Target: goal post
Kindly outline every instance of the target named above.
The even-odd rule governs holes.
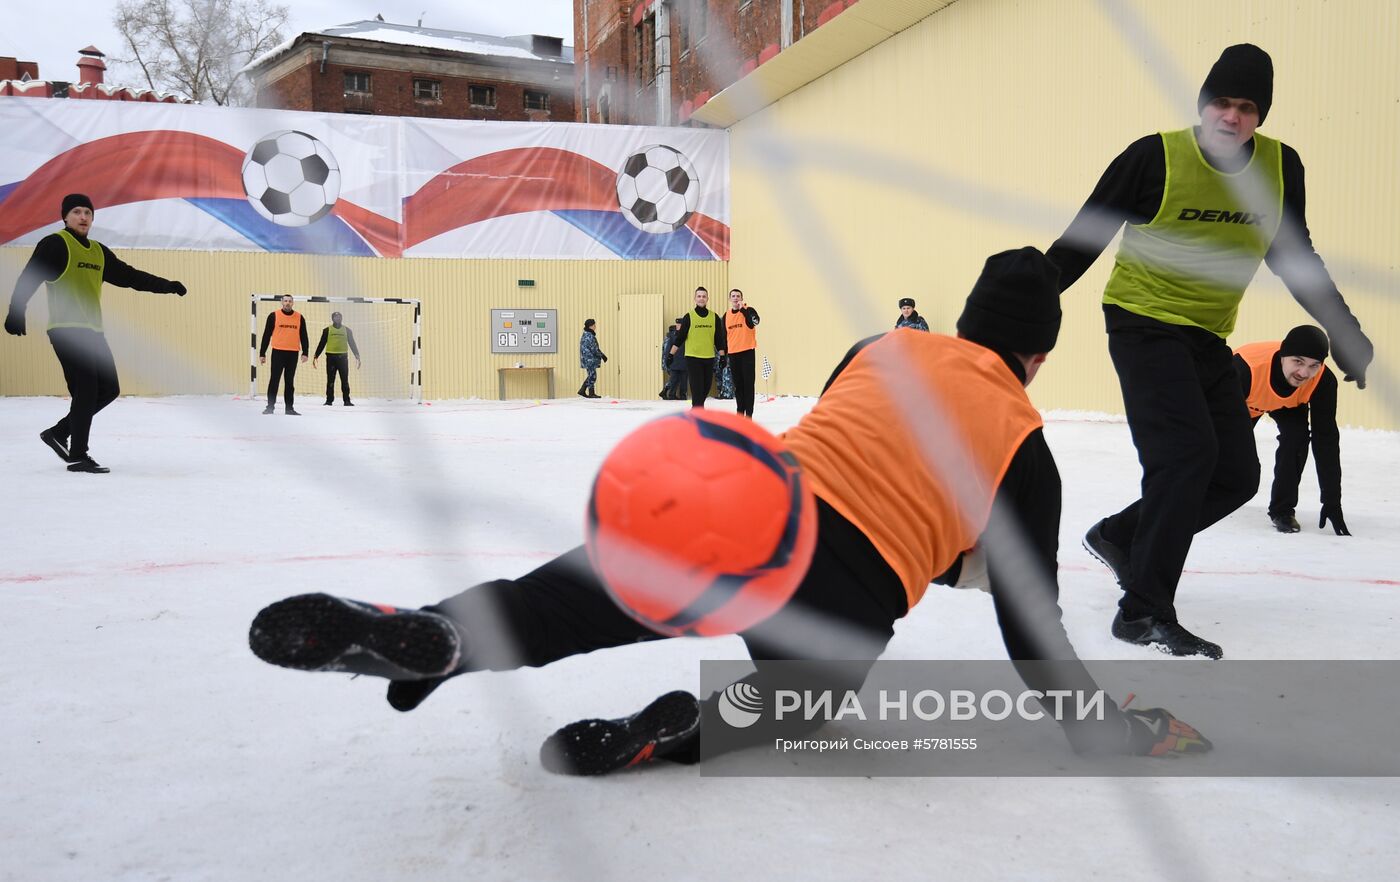
[[[422,309],[420,300],[411,298],[336,297],[292,294],[292,302],[307,305],[300,310],[305,320],[309,343],[308,356],[314,353],[322,329],[331,323],[332,312],[342,312],[343,324],[353,332],[366,367],[350,380],[357,396],[377,398],[407,398],[416,403],[422,402],[421,345]],[[250,297],[250,397],[257,398],[260,338],[267,315],[277,308],[284,294],[252,293]],[[302,390],[312,388],[301,382]]]

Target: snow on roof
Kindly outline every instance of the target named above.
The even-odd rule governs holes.
[[[322,36],[347,38],[483,55],[534,60],[553,60],[573,63],[573,48],[568,46],[563,47],[561,56],[540,55],[533,51],[531,35],[501,37],[457,31],[412,26],[372,20],[367,20],[306,32],[283,42],[244,66],[245,71],[256,68],[292,47],[301,36]]]

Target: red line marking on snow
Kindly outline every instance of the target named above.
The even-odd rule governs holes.
[[[1236,570],[1210,570],[1189,568],[1184,570],[1182,574],[1232,577],[1245,576],[1256,576],[1330,583],[1373,585],[1384,586],[1400,586],[1400,580],[1376,578],[1337,576],[1329,577],[1276,569]],[[1091,566],[1072,564],[1061,564],[1059,569],[1077,572],[1100,572],[1109,577],[1102,565]]]
[[[506,557],[551,558],[555,553],[535,550],[514,552],[488,551],[454,552],[371,550],[370,551],[281,557],[269,556],[170,562],[147,561],[89,570],[73,570],[11,575],[0,575],[0,584],[16,584],[58,581],[66,579],[155,574],[170,571],[189,569],[270,564],[274,565],[366,560],[387,560],[493,558]]]

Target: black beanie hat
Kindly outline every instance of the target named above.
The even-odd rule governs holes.
[[[1059,269],[1037,249],[1029,246],[989,256],[956,324],[959,336],[994,350],[1028,355],[1049,352],[1055,346],[1061,321],[1059,282]]]
[[[916,306],[914,299],[906,297],[900,299],[897,304],[901,308],[907,306],[912,308]]]
[[[1299,356],[1323,361],[1327,358],[1329,350],[1329,342],[1325,333],[1319,328],[1309,325],[1294,327],[1282,341],[1279,352],[1280,356]]]
[[[79,193],[73,193],[65,196],[62,201],[60,219],[66,219],[67,214],[74,208],[79,207],[85,207],[91,210],[95,211],[93,204],[87,195]]]
[[[1201,88],[1198,98],[1198,112],[1202,111],[1214,98],[1225,97],[1249,99],[1258,106],[1260,125],[1266,118],[1272,102],[1273,80],[1273,68],[1270,56],[1263,50],[1251,44],[1245,43],[1227,47],[1212,67]]]

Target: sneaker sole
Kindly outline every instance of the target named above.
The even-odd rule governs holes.
[[[597,775],[635,766],[660,759],[698,730],[699,704],[688,692],[678,691],[661,696],[634,716],[619,720],[590,719],[569,724],[550,736],[541,749],[541,762],[549,772],[572,775]]]
[[[1081,540],[1081,545],[1092,557],[1103,565],[1107,569],[1114,578],[1116,583],[1121,587],[1123,582],[1114,567],[1098,552],[1090,545],[1087,538]]]
[[[39,436],[41,440],[50,449],[63,461],[67,463],[71,462],[68,451],[64,446],[59,443],[55,437],[51,436],[46,432],[41,432]]]
[[[452,624],[439,615],[417,611],[384,612],[325,594],[295,596],[272,604],[258,613],[249,630],[249,647],[259,659],[278,666],[307,671],[355,670],[351,656],[365,651],[414,677],[444,676],[454,670],[460,659],[460,644]]]

